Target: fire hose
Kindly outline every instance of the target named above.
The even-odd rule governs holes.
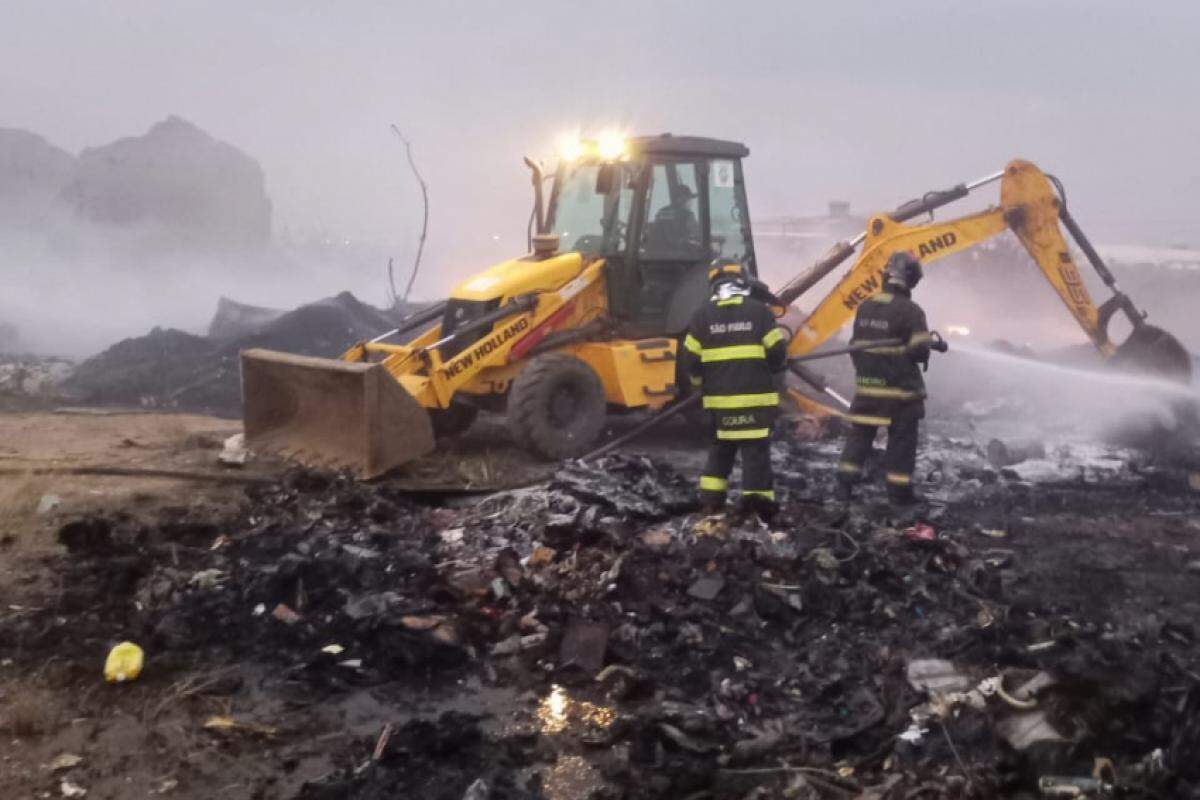
[[[851,404],[827,384],[820,375],[804,366],[805,362],[870,350],[875,348],[900,346],[906,343],[898,339],[889,339],[864,342],[826,351],[790,358],[786,366],[791,372],[818,391],[831,397],[847,410]],[[584,456],[579,460],[586,461],[600,457],[625,444],[665,421],[697,405],[702,399],[701,393],[693,393],[664,408],[631,430]],[[934,332],[932,348],[944,353],[947,346],[940,336]]]

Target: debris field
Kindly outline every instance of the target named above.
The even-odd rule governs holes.
[[[5,588],[0,601],[1,687],[59,699],[61,720],[7,720],[8,762],[0,781],[4,796],[209,796],[305,798],[675,798],[1200,797],[1200,651],[1195,624],[1200,585],[1199,494],[1186,466],[1143,460],[1114,473],[1038,482],[988,467],[982,447],[955,462],[950,447],[932,447],[920,470],[938,502],[926,521],[894,519],[872,494],[849,508],[828,503],[835,443],[784,441],[776,444],[784,510],[769,526],[750,516],[703,517],[694,505],[691,477],[647,456],[620,453],[591,464],[567,462],[548,483],[479,498],[422,498],[332,474],[298,470],[248,489],[241,511],[217,519],[181,508],[152,522],[117,513],[69,520],[57,533],[65,553],[44,557],[44,578]],[[135,682],[106,686],[99,672],[105,652],[123,640],[145,649],[145,670]]]

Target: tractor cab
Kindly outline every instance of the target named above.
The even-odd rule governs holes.
[[[676,336],[684,331],[692,315],[708,296],[707,269],[715,258],[739,259],[752,274],[757,274],[741,161],[750,151],[734,141],[666,135],[586,142],[563,148],[541,229],[557,235],[561,249],[605,258],[609,309],[622,335],[633,338]]]

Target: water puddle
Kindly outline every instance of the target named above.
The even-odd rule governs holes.
[[[535,713],[538,724],[539,732],[545,735],[552,735],[567,732],[585,733],[594,732],[598,729],[606,729],[612,725],[616,716],[613,708],[573,698],[563,686],[554,685],[549,693],[540,702]]]

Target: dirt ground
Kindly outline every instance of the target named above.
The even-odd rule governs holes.
[[[240,423],[199,415],[124,412],[95,409],[0,411],[0,537],[10,552],[46,553],[54,549],[52,534],[64,519],[96,512],[118,510],[126,514],[156,516],[170,508],[208,508],[214,513],[239,500],[244,482],[261,478],[268,472],[255,466],[236,472],[218,466],[217,456],[225,439],[240,431]]]
[[[163,575],[189,585],[222,549],[235,548],[229,569],[260,572],[295,555],[289,532],[325,527],[361,547],[399,553],[399,565],[410,563],[405,536],[443,570],[453,557],[439,531],[456,531],[470,497],[428,489],[446,474],[429,461],[394,482],[331,494],[324,483],[282,491],[261,483],[280,474],[271,462],[236,471],[215,465],[220,443],[237,424],[194,415],[0,412],[0,743],[0,798],[50,798],[86,789],[88,798],[463,797],[476,777],[487,774],[495,798],[750,797],[750,792],[682,792],[661,773],[697,776],[696,755],[684,750],[635,780],[611,759],[624,745],[595,736],[615,716],[631,726],[635,752],[642,735],[633,720],[647,702],[544,671],[542,660],[487,657],[523,612],[497,610],[502,604],[453,597],[424,561],[378,587],[410,592],[425,618],[468,611],[467,659],[412,637],[387,645],[391,674],[371,662],[348,672],[311,657],[311,647],[364,641],[316,619],[302,644],[249,589],[188,612],[187,620],[159,617],[147,644],[148,667],[137,682],[113,687],[100,678],[104,652],[127,630],[148,631],[156,583]],[[934,526],[948,534],[940,549],[922,550],[890,530],[851,522],[823,502],[832,466],[820,450],[797,446],[798,477],[789,481],[778,538],[809,556],[771,564],[777,584],[802,584],[819,549],[831,549],[847,563],[803,592],[805,614],[785,624],[764,616],[765,640],[723,628],[725,616],[682,610],[688,625],[725,631],[726,643],[642,663],[622,649],[617,658],[667,686],[675,673],[684,692],[738,652],[764,663],[801,661],[828,698],[851,697],[852,685],[821,672],[894,674],[903,657],[927,650],[986,669],[1009,662],[1037,668],[1023,647],[1048,641],[1074,653],[1053,664],[1085,674],[1093,698],[1070,698],[1074,723],[1106,703],[1134,721],[1156,715],[1136,694],[1147,663],[1164,664],[1163,691],[1183,704],[1200,685],[1200,653],[1194,622],[1200,609],[1200,498],[1184,473],[1149,473],[1141,481],[1005,487],[990,483],[946,505]],[[1031,796],[1018,789],[964,789],[958,752],[936,751],[910,767],[926,781],[939,774],[942,794],[865,794],[883,773],[878,732],[810,753],[814,794],[765,793],[756,797]],[[719,551],[695,538],[657,555],[639,543],[623,579],[640,588],[622,601],[631,609],[648,584],[680,585],[678,600],[655,599],[655,609],[685,608],[691,576],[670,578],[682,563],[725,572],[732,587],[755,562],[728,563],[732,542]],[[485,426],[444,456],[452,465],[468,464],[467,490],[526,484],[553,471],[503,450],[501,431]],[[1001,569],[992,601],[940,576],[968,550],[1020,565],[1018,579]],[[1132,739],[1152,751],[1162,730],[1147,728],[1086,739],[1107,752],[1074,752],[1064,771],[1094,756],[1140,759]],[[601,576],[620,570],[620,551],[592,541],[581,518],[572,556]],[[669,430],[633,449],[670,455],[690,475],[703,455]],[[315,616],[321,592],[337,594],[349,587],[286,584],[287,602]],[[99,518],[109,528],[76,528],[70,553],[54,539],[63,524]],[[736,695],[767,708],[785,696],[764,679],[756,693]],[[556,594],[554,618],[597,612],[586,594],[574,610]],[[1172,733],[1175,759],[1200,758],[1196,740]],[[674,511],[665,525],[686,535],[698,518]],[[975,768],[972,739],[961,738],[962,756]],[[866,588],[893,599],[863,605]],[[428,481],[422,492],[395,492],[420,478]],[[366,539],[345,524],[368,519]],[[38,510],[48,494],[60,498],[55,508]],[[847,556],[838,529],[857,544]],[[818,700],[815,687],[787,689]],[[131,474],[82,474],[101,467]],[[168,647],[177,637],[205,644]]]

